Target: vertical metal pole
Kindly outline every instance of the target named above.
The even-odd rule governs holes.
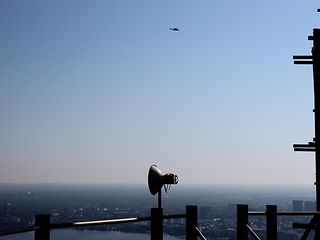
[[[277,240],[277,206],[275,205],[267,205],[266,208],[266,232],[267,240]]]
[[[161,188],[160,191],[158,193],[158,208],[162,208],[161,199],[162,198],[161,193]]]
[[[40,214],[35,216],[35,226],[39,227],[40,228],[35,231],[34,239],[37,240],[50,240],[50,215],[46,214]]]
[[[313,29],[313,48],[312,52],[313,60],[313,66],[314,88],[314,106],[315,140],[315,154],[316,176],[316,183],[315,181],[316,189],[316,201],[317,211],[320,212],[320,121],[320,98],[319,94],[320,86],[320,29]],[[319,222],[318,218],[316,222],[317,226],[315,232],[315,239],[320,239]]]
[[[198,221],[197,206],[186,205],[186,240],[197,240],[197,234],[196,227],[198,227]]]
[[[151,240],[163,240],[163,209],[161,208],[151,208]]]
[[[248,240],[248,236],[247,229],[246,225],[248,224],[248,205],[238,204],[237,207],[237,240]]]

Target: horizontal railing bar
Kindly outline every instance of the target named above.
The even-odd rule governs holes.
[[[296,211],[298,212],[277,212],[277,215],[284,216],[309,216],[320,215],[320,212],[300,212]]]
[[[50,229],[71,228],[76,227],[94,226],[101,225],[106,225],[120,223],[138,222],[145,221],[150,221],[151,218],[149,217],[146,218],[135,218],[117,219],[107,220],[89,221],[78,222],[66,223],[54,224],[50,224]]]
[[[294,144],[293,147],[294,148],[314,148],[317,146],[309,144],[308,145],[306,144],[307,145],[298,144]]]
[[[254,231],[247,223],[246,225],[246,229],[247,227],[248,232],[253,238],[257,240],[261,240],[261,239]]]
[[[319,215],[320,217],[320,212],[299,212],[301,211],[293,212],[288,212],[284,211],[282,212],[277,212],[277,216],[310,216]],[[254,216],[261,216],[266,215],[266,212],[260,211],[252,211],[247,213],[249,214],[247,215]]]
[[[21,233],[25,233],[34,231],[39,229],[39,227],[38,226],[34,226],[34,227],[25,228],[21,229],[6,231],[0,233],[0,236],[12,235]]]
[[[151,217],[141,217],[139,218],[131,218],[117,219],[105,220],[85,221],[78,222],[64,223],[50,224],[49,228],[51,229],[49,230],[56,229],[68,228],[81,227],[90,226],[105,225],[121,223],[140,222],[147,221],[151,221]],[[16,234],[29,232],[34,231],[39,229],[38,225],[33,227],[25,228],[21,229],[13,230],[2,232],[0,232],[0,236],[3,236]],[[164,214],[163,219],[173,219],[186,218],[186,214],[173,214],[171,215],[165,215]]]
[[[315,147],[315,143],[311,142],[307,144],[293,144],[293,146],[294,148],[299,147],[307,147],[305,148],[311,147]]]
[[[293,148],[294,148],[297,149],[295,148],[304,149],[315,149],[315,146],[305,145],[307,146],[293,146]]]
[[[196,233],[197,231],[197,236],[202,240],[207,240],[205,237],[198,228],[199,227],[195,227]]]
[[[293,223],[292,226],[293,228],[302,229],[315,229],[316,225],[311,225],[307,223]]]
[[[105,225],[121,223],[137,222],[150,221],[151,221],[151,217],[141,217],[139,218],[132,218],[116,219],[106,220],[86,221],[78,222],[66,223],[54,224],[50,224],[50,229],[67,228],[79,227],[90,226]],[[173,215],[165,215],[164,214],[163,219],[170,219],[185,218],[186,216],[186,214],[177,214]]]

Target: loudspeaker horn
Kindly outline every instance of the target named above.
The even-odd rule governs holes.
[[[178,176],[172,173],[162,174],[162,173],[159,168],[155,165],[152,165],[149,170],[148,177],[148,183],[149,189],[152,195],[154,195],[161,192],[161,189],[163,185],[168,184],[177,184],[178,182]]]

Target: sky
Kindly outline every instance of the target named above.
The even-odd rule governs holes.
[[[149,167],[155,163],[163,173],[171,172],[178,175],[180,184],[314,184],[314,154],[293,152],[292,144],[312,141],[314,134],[312,66],[298,66],[293,64],[292,56],[310,54],[312,42],[307,40],[313,29],[319,26],[320,16],[316,10],[320,7],[316,1],[285,0],[281,1],[181,0],[146,1],[100,0],[55,0],[0,0],[0,183],[146,183]],[[169,31],[176,26],[180,31]]]

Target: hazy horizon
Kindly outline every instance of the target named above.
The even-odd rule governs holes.
[[[245,188],[252,189],[271,189],[269,188],[281,189],[285,188],[290,190],[293,189],[307,189],[312,191],[316,191],[314,185],[310,184],[240,184],[219,184],[197,183],[179,183],[175,185],[171,185],[171,189],[183,188],[181,189],[188,188],[202,189],[209,188],[234,189],[247,189]],[[23,186],[67,186],[65,187],[75,186],[82,187],[80,186],[91,187],[128,187],[132,186],[133,187],[144,188],[148,189],[148,183],[147,181],[144,183],[87,183],[83,183],[79,182],[75,183],[69,183],[67,182],[63,183],[59,182],[55,183],[42,182],[26,183],[0,182],[0,186],[18,186],[16,187]]]
[[[172,172],[179,176],[180,184],[253,184],[257,185],[274,184],[314,184],[314,154],[293,152],[292,144],[312,141],[314,135],[312,67],[294,66],[292,56],[310,54],[312,42],[306,40],[320,20],[316,2],[304,2],[296,0],[274,1],[187,1],[102,1],[72,0],[68,1],[12,0],[1,0],[0,5],[0,132],[0,183],[145,183],[149,167],[154,163],[165,173]],[[181,31],[171,31],[175,27]]]

